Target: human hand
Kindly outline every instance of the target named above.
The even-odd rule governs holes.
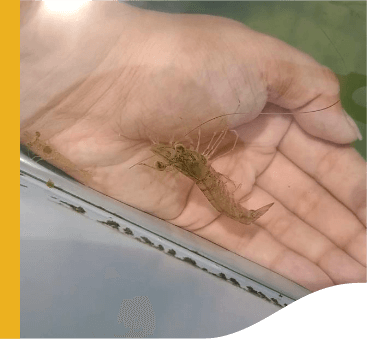
[[[77,22],[66,22],[55,24],[42,11],[23,27],[23,47],[27,46],[30,31],[33,38],[21,62],[22,67],[21,110],[28,119],[23,122],[21,130],[22,143],[27,143],[39,132],[42,140],[76,167],[63,169],[91,187],[119,200],[172,222],[279,273],[312,290],[339,283],[365,281],[366,251],[365,204],[365,163],[355,151],[348,146],[330,143],[349,143],[358,137],[357,130],[351,120],[345,116],[338,100],[339,86],[333,74],[306,55],[277,40],[253,31],[236,22],[217,17],[166,14],[139,10],[122,4],[106,3],[90,3],[86,16]],[[235,111],[245,115],[228,116],[229,124],[239,133],[240,142],[232,152],[218,158],[212,165],[216,170],[242,185],[235,193],[236,200],[240,200],[251,193],[251,198],[243,205],[255,209],[274,201],[274,206],[254,224],[247,226],[218,214],[191,180],[175,172],[161,172],[142,166],[131,166],[150,156],[151,139],[163,142],[181,138],[198,125],[214,117]],[[201,126],[201,141],[204,146],[219,126],[217,120]],[[274,112],[294,112],[293,118],[289,115],[259,115],[270,110]],[[224,140],[222,150],[231,149],[231,140]],[[37,98],[44,98],[48,104],[41,109]],[[100,35],[91,40],[91,27]],[[63,168],[63,162],[51,159],[56,166]],[[82,169],[89,172],[88,179],[80,173]],[[121,9],[124,20],[116,20]],[[54,35],[58,35],[60,43],[55,43]],[[39,154],[47,160],[49,155]]]

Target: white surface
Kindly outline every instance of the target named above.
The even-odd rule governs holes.
[[[77,213],[68,207],[54,202],[48,197],[49,189],[26,183],[27,187],[21,187],[21,337],[107,337],[122,336],[130,330],[118,321],[119,308],[124,299],[132,299],[137,296],[147,296],[155,312],[155,329],[152,337],[215,337],[229,334],[249,326],[279,310],[279,308],[216,277],[148,246]]]

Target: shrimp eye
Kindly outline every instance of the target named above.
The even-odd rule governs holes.
[[[184,153],[185,149],[185,147],[181,144],[176,144],[175,147],[175,149],[177,152]]]
[[[155,163],[155,168],[156,166],[157,170],[161,171],[165,170],[166,166],[163,162],[157,161]]]

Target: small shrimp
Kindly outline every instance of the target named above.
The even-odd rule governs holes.
[[[54,149],[51,145],[40,139],[41,133],[36,130],[34,138],[30,141],[25,144],[31,150],[37,153],[32,159],[39,158],[36,163],[40,162],[41,160],[58,162],[60,170],[77,172],[83,176],[84,180],[88,180],[90,178],[90,174],[86,170],[82,170],[78,169],[74,163]],[[31,138],[29,133],[25,136],[30,139]]]
[[[54,188],[54,183],[50,178],[46,183],[46,185],[50,188]]]
[[[166,162],[157,161],[154,168],[161,171],[165,170],[168,167],[172,167],[193,180],[215,209],[221,213],[241,223],[249,225],[267,212],[274,203],[271,203],[256,210],[249,210],[240,205],[240,203],[235,201],[234,196],[228,189],[222,179],[223,175],[215,171],[213,167],[208,164],[209,155],[213,154],[214,150],[219,144],[219,140],[225,136],[226,132],[221,134],[217,141],[213,144],[214,148],[207,148],[203,155],[196,150],[187,149],[182,143],[174,143],[173,145],[165,144],[154,144],[151,148],[151,152],[164,158]]]
[[[177,170],[194,181],[197,186],[203,193],[214,208],[219,212],[241,223],[248,225],[260,218],[272,207],[274,203],[268,204],[256,210],[248,210],[235,200],[234,194],[229,191],[222,177],[227,177],[216,171],[207,162],[224,139],[227,131],[225,130],[220,133],[216,141],[214,141],[215,133],[204,152],[199,154],[200,130],[198,130],[198,143],[196,149],[186,148],[182,143],[178,142],[167,144],[159,143],[153,144],[150,150],[156,155],[160,156],[167,162],[156,161],[154,167],[142,163],[138,163],[163,172],[168,166]],[[230,114],[224,114],[210,119],[196,127],[183,137],[186,137],[195,130],[199,128],[210,121],[226,116],[234,115],[243,113],[234,113]],[[321,111],[327,109],[326,108],[300,113],[305,113]],[[341,101],[339,100],[327,107],[328,108],[337,104]],[[234,148],[238,139],[238,134],[235,143],[232,149],[226,153],[231,152]]]

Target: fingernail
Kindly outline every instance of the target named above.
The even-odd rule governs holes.
[[[356,135],[359,140],[362,140],[362,136],[357,125],[351,116],[349,116],[345,110],[343,110],[343,114],[344,114],[347,121],[352,128],[355,132]]]

